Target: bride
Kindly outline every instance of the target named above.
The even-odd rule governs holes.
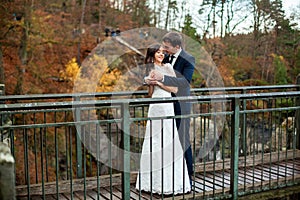
[[[136,189],[161,194],[177,194],[190,192],[191,188],[186,163],[184,159],[184,155],[177,131],[174,113],[173,102],[168,103],[158,103],[150,104],[148,112],[148,117],[150,118],[147,122],[146,129],[140,161],[140,167],[136,183]],[[171,76],[176,76],[171,64],[167,63],[163,64],[164,54],[163,49],[160,44],[153,44],[148,48],[145,60],[147,77],[145,77],[145,82],[149,84],[148,94],[153,98],[158,97],[171,97],[171,93],[177,93],[177,87],[166,86],[161,82],[151,79],[151,70],[157,70],[163,74]],[[153,119],[156,117],[165,117],[162,119]]]

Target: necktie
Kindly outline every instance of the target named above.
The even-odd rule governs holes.
[[[173,60],[175,57],[176,56],[172,55],[170,57],[170,61],[169,61],[172,65]]]

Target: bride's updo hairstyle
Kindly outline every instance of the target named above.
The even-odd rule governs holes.
[[[146,71],[146,75],[148,75],[153,68],[154,70],[154,57],[156,52],[160,49],[161,45],[162,44],[157,43],[150,45],[147,49],[147,51],[145,59]]]

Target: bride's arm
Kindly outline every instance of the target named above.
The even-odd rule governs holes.
[[[154,85],[148,85],[148,96],[147,97],[151,98],[154,90]]]

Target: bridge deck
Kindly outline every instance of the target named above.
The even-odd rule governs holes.
[[[288,182],[286,181],[300,181],[300,157],[292,160],[286,160],[273,163],[254,165],[256,166],[243,167],[239,169],[239,174],[238,179],[239,185],[239,191],[244,191],[260,189],[267,187],[279,186]],[[229,194],[230,184],[230,169],[224,169],[216,171],[207,171],[197,172],[195,176],[193,190],[191,193],[182,195],[176,195],[174,199],[195,198],[209,195],[224,194]],[[122,199],[122,195],[121,184],[115,184],[111,186],[101,187],[98,191],[96,185],[92,186],[87,186],[88,188],[86,192],[80,191],[74,191],[72,196],[70,192],[65,192],[58,194],[49,194],[45,195],[46,199],[62,199],[66,200],[73,199],[88,199],[92,200],[103,199]],[[131,199],[151,199],[151,193],[140,192],[135,189],[135,181],[136,175],[131,176],[131,194],[130,192]],[[157,194],[152,194],[152,199],[162,199],[162,196]],[[43,199],[42,195],[33,195],[30,199]],[[26,199],[28,198],[19,194],[17,199]],[[164,196],[164,199],[172,199],[172,196]],[[46,190],[47,186],[45,186]]]

